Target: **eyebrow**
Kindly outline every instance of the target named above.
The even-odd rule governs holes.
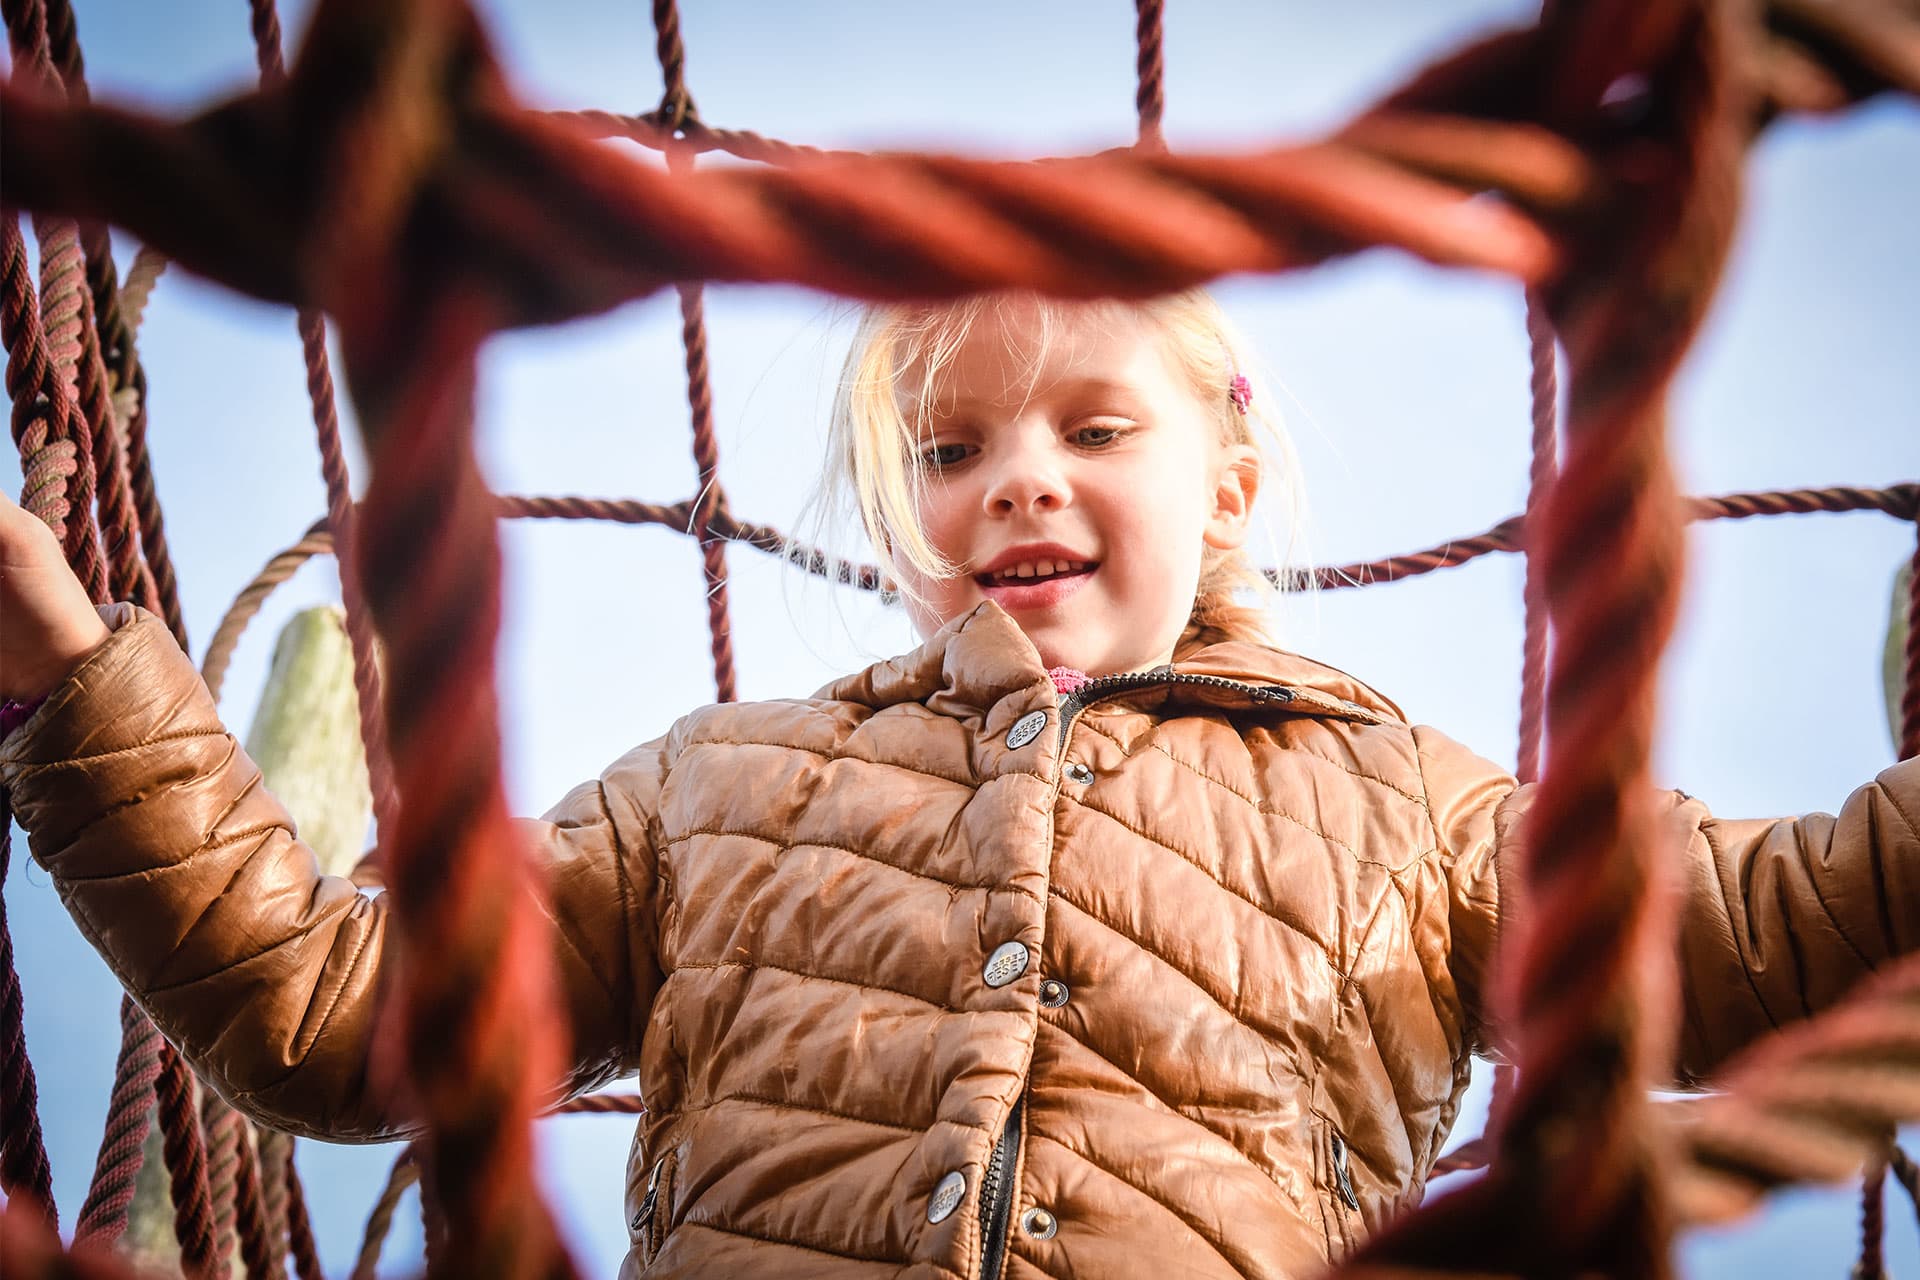
[[[1072,394],[1105,394],[1123,397],[1130,401],[1138,395],[1137,391],[1127,383],[1094,376],[1062,377],[1039,393],[1030,395],[1028,399],[1040,399],[1051,395]],[[950,399],[941,396],[932,406],[941,417],[961,416],[980,409],[1001,407],[1001,402],[974,397],[956,396]]]

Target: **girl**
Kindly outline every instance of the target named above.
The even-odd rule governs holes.
[[[1487,1031],[1484,987],[1529,790],[1346,675],[1266,643],[1243,545],[1264,475],[1249,384],[1215,305],[1195,292],[1144,304],[1064,305],[1017,297],[872,312],[856,340],[835,419],[831,464],[893,570],[925,644],[802,700],[704,708],[621,759],[527,830],[547,877],[572,1057],[565,1093],[637,1072],[647,1106],[629,1166],[630,1273],[666,1276],[1287,1276],[1314,1272],[1420,1195]],[[93,613],[45,529],[8,504],[0,549],[0,694],[45,700],[0,749],[0,777],[81,929],[219,1092],[268,1125],[337,1140],[391,1138],[409,1123],[367,1080],[385,956],[383,902],[321,876],[160,624],[122,605]],[[1668,806],[1685,831],[1681,1079],[1695,1079],[1754,1036],[1833,1000],[1870,968],[1920,943],[1920,765],[1908,762],[1852,795],[1836,818],[1726,823],[1677,793]]]

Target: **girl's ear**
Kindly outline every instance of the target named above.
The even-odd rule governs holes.
[[[1218,465],[1213,492],[1212,508],[1203,536],[1206,545],[1217,550],[1234,550],[1242,546],[1248,534],[1252,511],[1262,479],[1262,461],[1258,450],[1251,445],[1235,444],[1225,447]]]

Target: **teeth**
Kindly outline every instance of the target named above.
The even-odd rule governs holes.
[[[1044,578],[1083,570],[1086,566],[1085,562],[1065,560],[1045,559],[1033,562],[1025,562],[1003,568],[995,573],[996,580],[1007,581],[1022,579]]]

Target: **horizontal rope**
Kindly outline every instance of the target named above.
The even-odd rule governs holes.
[[[1753,492],[1686,499],[1690,518],[1700,521],[1786,515],[1877,511],[1905,520],[1920,520],[1920,482],[1902,482],[1883,488],[1846,487]],[[1297,588],[1311,575],[1323,590],[1382,584],[1457,566],[1488,554],[1518,552],[1522,518],[1516,515],[1473,537],[1453,540],[1425,550],[1379,560],[1293,572],[1288,579]],[[310,559],[333,551],[324,516],[296,542],[274,554],[229,606],[202,657],[202,675],[217,699],[234,650],[249,624],[273,591]],[[496,513],[502,518],[540,520],[590,520],[632,525],[656,525],[691,537],[691,504],[567,496],[496,496]],[[790,562],[812,574],[871,592],[889,589],[878,569],[794,543],[771,526],[740,520],[722,507],[712,520],[712,532]],[[1266,570],[1269,581],[1278,581],[1279,571]]]

